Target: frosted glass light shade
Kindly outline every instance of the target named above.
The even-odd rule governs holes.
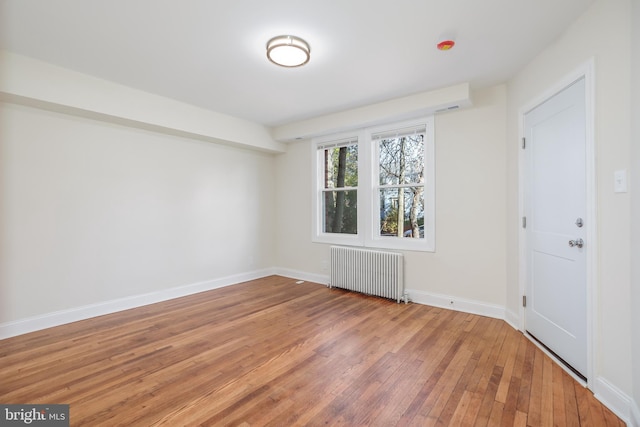
[[[306,64],[310,58],[310,49],[308,44],[300,38],[294,36],[284,35],[272,38],[267,44],[267,56],[270,61],[278,65],[285,67],[297,67]]]

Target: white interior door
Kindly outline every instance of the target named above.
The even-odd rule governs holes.
[[[525,205],[527,244],[527,272],[525,322],[526,331],[558,356],[562,360],[586,379],[587,373],[587,306],[586,253],[589,249],[589,244],[586,240],[586,135],[585,80],[581,78],[525,115],[524,127],[525,135]]]

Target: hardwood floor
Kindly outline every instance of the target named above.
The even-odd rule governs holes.
[[[72,426],[189,426],[193,425],[278,426],[319,425],[376,426],[621,426],[625,424],[525,338],[503,321],[415,304],[406,305],[307,283],[297,285],[291,278],[271,277],[20,336],[0,341],[0,403],[68,403]]]

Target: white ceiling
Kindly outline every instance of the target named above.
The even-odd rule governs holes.
[[[0,0],[0,48],[222,113],[274,126],[465,82],[477,88],[504,82],[561,34],[594,0],[223,0]],[[267,60],[265,46],[270,37],[290,33],[303,38],[311,45],[311,61],[303,67],[291,69],[277,67]],[[456,48],[447,52],[438,51],[434,46],[445,37],[456,40]]]

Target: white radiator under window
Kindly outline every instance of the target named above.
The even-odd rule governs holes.
[[[407,302],[407,298],[404,292],[403,267],[403,255],[398,253],[345,247],[331,246],[331,270],[329,287],[335,287],[396,300],[399,304],[401,299]]]

